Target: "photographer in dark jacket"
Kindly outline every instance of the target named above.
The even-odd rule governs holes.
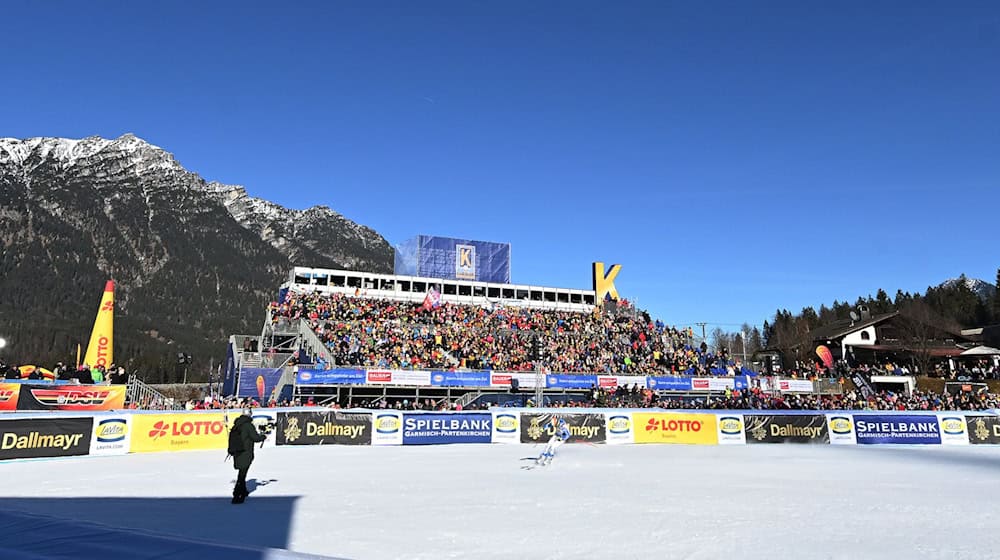
[[[254,458],[254,444],[266,440],[266,432],[261,434],[253,423],[250,409],[247,409],[243,414],[235,420],[229,436],[229,454],[234,458],[234,468],[239,472],[233,492],[232,504],[240,504],[244,502],[249,493],[246,484],[246,476]]]

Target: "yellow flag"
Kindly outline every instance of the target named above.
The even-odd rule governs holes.
[[[99,309],[96,318],[85,358],[85,364],[92,367],[101,366],[108,367],[113,361],[113,331],[114,309],[114,281],[107,281]]]

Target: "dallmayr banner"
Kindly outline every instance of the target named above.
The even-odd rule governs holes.
[[[555,413],[556,419],[566,419],[571,436],[567,443],[582,442],[598,443],[606,441],[605,417],[603,413]],[[548,413],[521,413],[520,420],[521,443],[543,443],[548,441],[554,433],[554,428],[548,423],[554,414]]]
[[[279,412],[277,417],[276,436],[276,445],[370,445],[372,440],[372,413],[348,413],[336,411]]]
[[[407,445],[466,443],[490,443],[492,436],[492,415],[486,411],[481,413],[403,413],[403,434],[402,444]]]
[[[126,385],[64,385],[60,386],[44,385],[20,385],[19,395],[6,399],[7,404],[13,399],[18,410],[94,411],[120,410],[124,408]],[[10,410],[4,406],[4,396],[8,394],[10,384],[4,384],[0,389],[0,410]]]
[[[226,449],[228,444],[228,430],[240,413],[231,414],[207,413],[136,414],[132,418],[131,452],[146,452],[221,449]]]
[[[634,422],[635,443],[664,443],[718,445],[717,421],[715,414],[663,413],[642,413],[636,412],[632,415]]]
[[[93,418],[39,418],[8,420],[0,420],[0,460],[8,459],[88,455],[90,449]]]
[[[937,417],[933,415],[853,415],[858,444],[940,444],[942,440]]]
[[[980,416],[966,415],[965,417],[968,430],[970,443],[975,444],[1000,444],[1000,417],[996,416]]]
[[[826,415],[744,415],[747,443],[807,443],[826,444],[830,442]]]

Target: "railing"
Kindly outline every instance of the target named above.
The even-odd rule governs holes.
[[[456,405],[460,405],[464,408],[482,396],[484,394],[480,391],[473,392],[467,393],[459,397],[456,401]]]
[[[173,399],[167,397],[144,382],[138,379],[136,374],[129,375],[126,392],[126,407],[133,408],[142,408],[151,407],[159,409],[178,410],[184,407],[178,403]]]

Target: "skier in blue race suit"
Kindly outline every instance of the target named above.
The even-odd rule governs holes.
[[[553,429],[553,434],[542,453],[535,462],[541,465],[545,465],[550,464],[554,456],[556,448],[567,441],[571,436],[568,425],[565,420],[561,418],[557,420],[554,415],[550,421],[550,425]]]

